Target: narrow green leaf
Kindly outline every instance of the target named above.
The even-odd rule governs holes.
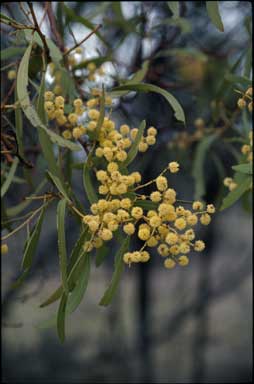
[[[24,53],[26,48],[18,47],[9,47],[0,51],[0,55],[1,61],[7,60],[11,58],[19,55]]]
[[[2,199],[7,192],[11,184],[15,174],[19,161],[20,160],[16,157],[15,157],[13,162],[10,168],[10,170],[7,177],[5,181],[1,187],[1,197]]]
[[[193,162],[192,175],[195,181],[195,199],[198,199],[202,198],[205,193],[205,163],[206,157],[210,148],[213,143],[217,138],[218,137],[216,133],[208,136],[206,136],[197,144],[194,160]]]
[[[0,19],[2,19],[11,22],[9,23],[13,23],[17,25],[22,25],[15,20],[2,13],[0,13]]]
[[[42,128],[38,126],[38,129],[39,141],[42,148],[43,154],[48,164],[48,165],[50,172],[61,180],[63,180],[63,178],[60,169],[57,164],[54,153],[53,146],[53,145],[48,135]],[[37,112],[39,117],[43,123],[44,124],[46,124],[46,116],[44,106],[45,81],[45,74],[43,74],[40,86],[38,99],[37,106]]]
[[[47,173],[52,181],[59,191],[68,202],[71,202],[70,197],[69,199],[68,193],[65,187],[59,178],[48,171]]]
[[[238,76],[230,73],[225,75],[225,80],[226,80],[235,84],[239,83],[240,84],[247,85],[251,86],[252,82],[251,80],[244,76]]]
[[[98,138],[99,133],[103,124],[105,115],[105,97],[104,86],[102,90],[102,95],[100,97],[100,113],[96,128],[95,133],[96,131],[96,138]]]
[[[179,1],[168,1],[167,3],[170,10],[173,14],[173,18],[178,18],[180,15],[180,8]]]
[[[45,205],[41,212],[37,222],[30,236],[27,241],[22,262],[22,268],[23,270],[30,269],[32,265],[33,259],[35,254],[39,239],[40,235],[46,207],[46,205]]]
[[[27,89],[28,85],[28,70],[29,62],[33,41],[32,40],[27,49],[20,63],[17,76],[17,93],[20,104],[24,113],[32,125],[38,129],[39,127],[45,131],[49,136],[52,142],[57,144],[60,146],[68,148],[74,151],[80,151],[82,147],[70,141],[63,138],[47,128],[43,123],[39,117],[37,113],[31,103]]]
[[[20,108],[15,108],[15,120],[16,136],[18,145],[18,149],[21,156],[24,157],[23,135],[23,125],[22,112]],[[15,102],[18,101],[17,98],[17,87],[15,87]]]
[[[63,59],[62,53],[52,40],[48,38],[46,38],[46,42],[49,49],[49,53],[52,60],[57,66],[57,67],[61,65],[61,62]],[[37,44],[42,48],[44,48],[44,44],[40,36],[36,30],[33,34],[31,30],[26,30],[24,31],[26,40],[29,42],[33,39],[33,41]]]
[[[30,205],[33,200],[32,199],[28,199],[24,201],[13,207],[8,208],[6,211],[8,217],[13,217],[18,215],[26,208]],[[38,194],[46,184],[47,182],[44,178],[35,191],[30,197],[36,196],[37,192]]]
[[[80,275],[72,292],[69,299],[67,307],[67,313],[69,314],[74,312],[81,302],[85,294],[89,279],[90,273],[90,254],[88,253],[83,252],[84,261],[82,267],[80,271]]]
[[[65,339],[65,321],[66,311],[68,296],[67,294],[63,293],[59,306],[58,312],[57,315],[57,328],[58,336],[61,342],[63,343]]]
[[[125,85],[138,83],[144,80],[145,77],[148,71],[149,67],[149,60],[145,60],[142,65],[141,69],[136,72],[131,79],[126,80],[122,81],[122,84]],[[127,91],[121,95],[129,93]]]
[[[68,275],[68,286],[71,292],[73,286],[74,281],[73,275],[74,277],[77,269],[77,261],[82,251],[84,242],[85,242],[88,235],[87,226],[81,233],[78,239],[75,244],[70,257],[70,261],[67,269]],[[40,307],[44,307],[51,304],[60,298],[63,292],[63,290],[62,286],[59,286],[50,296],[50,297],[43,302],[40,306]],[[76,266],[75,270],[73,274],[73,267]],[[71,280],[70,277],[70,273],[71,275]]]
[[[79,270],[78,277],[76,277],[76,283],[72,292],[69,297],[67,305],[65,309],[65,316],[70,314],[74,312],[79,305],[83,298],[87,288],[90,272],[90,255],[83,252],[82,253],[79,264]],[[58,324],[58,316],[54,315],[47,320],[40,322],[37,327],[43,329],[54,327],[57,322]],[[57,288],[59,289],[54,292],[55,296],[55,301],[61,297],[61,301],[64,294],[63,290],[61,293],[61,288]],[[52,297],[53,299],[53,294]]]
[[[134,141],[133,142],[131,147],[129,151],[126,160],[121,164],[126,167],[135,159],[135,158],[138,152],[138,147],[144,132],[146,125],[146,124],[145,120],[143,120],[140,125],[138,129],[138,132]]]
[[[246,175],[245,179],[243,180],[241,184],[239,184],[237,188],[230,192],[229,193],[223,200],[222,207],[221,205],[220,211],[224,210],[224,209],[228,208],[234,204],[250,187],[252,182],[252,177]]]
[[[128,249],[130,241],[130,237],[126,237],[121,246],[116,254],[115,259],[114,267],[115,267],[113,274],[112,279],[109,286],[101,300],[99,304],[105,306],[109,305],[110,304],[117,289],[120,279],[122,273],[124,269],[124,267],[123,256],[127,249]]]
[[[253,174],[253,167],[252,163],[244,163],[246,164],[241,164],[233,166],[232,165],[232,169],[238,172],[251,175]]]
[[[135,201],[135,206],[141,207],[142,208],[146,210],[153,210],[158,208],[158,203],[155,203],[151,201],[147,200],[148,201],[144,200],[139,200]]]
[[[68,294],[69,291],[67,279],[67,255],[66,250],[65,229],[65,216],[66,206],[67,202],[66,199],[63,199],[59,201],[57,208],[57,220],[58,242],[58,249],[60,266],[62,282],[63,287],[66,294]]]
[[[219,11],[219,2],[217,1],[206,1],[206,6],[208,14],[212,22],[219,31],[224,32],[224,28]]]
[[[171,106],[173,108],[176,119],[184,123],[185,125],[185,117],[184,112],[181,106],[177,100],[172,94],[157,86],[150,84],[136,83],[138,84],[129,84],[120,86],[113,88],[110,94],[113,97],[118,97],[119,94],[118,91],[126,91],[126,90],[139,92],[153,92],[158,93],[165,97],[168,102]]]
[[[95,263],[96,267],[98,267],[102,264],[106,257],[109,251],[109,247],[108,247],[104,244],[102,247],[97,250],[96,254]]]
[[[19,288],[23,283],[28,275],[30,271],[30,269],[27,269],[23,271],[21,275],[15,282],[11,284],[10,289],[10,290],[14,290]]]
[[[90,168],[88,164],[89,162],[89,158],[88,158],[84,166],[83,171],[83,183],[86,194],[90,203],[91,204],[96,203],[98,200],[98,196],[94,188],[93,184],[94,184],[91,178],[91,173],[92,169]]]

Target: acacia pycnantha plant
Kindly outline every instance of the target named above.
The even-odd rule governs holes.
[[[25,25],[1,13],[1,22],[15,29],[27,47],[13,47],[14,51],[3,52],[9,57],[22,52],[17,71],[8,67],[8,80],[12,82],[15,89],[15,103],[3,105],[3,110],[15,114],[15,123],[12,134],[3,130],[1,140],[5,179],[2,184],[1,199],[6,195],[12,183],[20,179],[16,174],[19,167],[24,170],[24,177],[29,183],[29,175],[26,171],[33,166],[25,157],[23,127],[23,117],[28,120],[31,130],[36,130],[43,157],[47,164],[45,177],[32,195],[18,205],[3,210],[4,222],[1,249],[2,254],[8,253],[8,240],[26,226],[28,235],[24,247],[21,276],[12,286],[17,288],[30,273],[47,209],[56,203],[56,224],[58,236],[58,249],[61,284],[39,307],[45,307],[59,300],[57,316],[52,322],[57,325],[58,334],[61,341],[65,339],[65,317],[78,307],[86,291],[90,273],[90,265],[93,260],[98,268],[109,254],[110,241],[116,240],[120,247],[116,252],[112,279],[100,302],[103,306],[109,305],[116,291],[125,267],[135,269],[135,264],[149,262],[151,258],[158,256],[165,268],[185,267],[189,264],[191,251],[202,252],[205,247],[204,241],[196,237],[196,228],[201,225],[208,226],[215,211],[214,204],[206,204],[200,199],[193,201],[182,200],[181,195],[168,180],[167,175],[181,173],[181,166],[176,160],[166,164],[156,178],[144,183],[139,169],[130,172],[130,166],[139,152],[144,153],[155,144],[159,133],[155,127],[147,125],[144,119],[137,128],[122,123],[119,127],[112,117],[115,102],[130,92],[155,92],[164,96],[174,111],[175,118],[184,125],[185,117],[182,107],[173,95],[157,86],[141,82],[147,70],[147,62],[131,79],[112,89],[107,89],[103,86],[96,86],[98,78],[104,75],[104,71],[98,60],[82,60],[83,49],[79,46],[95,33],[102,39],[97,26],[85,39],[68,49],[61,45],[61,39],[57,39],[58,45],[41,32],[32,4],[28,2],[30,23]],[[252,160],[252,134],[249,133],[249,143],[242,146],[243,163],[233,168],[244,175],[245,191],[250,189],[250,164]],[[76,167],[82,174],[84,189],[89,206],[88,210],[82,205],[74,193],[68,171],[72,167]],[[66,229],[67,212],[75,216],[81,231],[68,258],[66,247]],[[224,29],[219,15],[217,2],[207,2],[207,10],[213,22],[220,31]],[[241,110],[248,104],[248,110],[252,112],[252,88],[248,88],[237,104]],[[83,152],[84,162],[77,164],[70,163],[72,152]],[[224,182],[231,192],[237,191],[237,181],[227,177]],[[204,122],[199,118],[196,123],[199,134],[195,139],[200,140],[204,133]],[[130,251],[130,242],[135,236],[142,242],[140,248]],[[177,2],[169,2],[169,7],[175,16],[179,12]],[[31,202],[36,203],[36,208],[19,217]],[[241,194],[224,200],[224,205],[230,206]],[[14,229],[9,225],[13,221],[22,221]],[[64,5],[67,16],[71,18],[71,9]],[[33,80],[39,72],[39,87]],[[146,186],[153,187],[153,192],[146,193]],[[50,82],[46,81],[48,75],[52,78]],[[29,229],[34,219],[34,227]]]

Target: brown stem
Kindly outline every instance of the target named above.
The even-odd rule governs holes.
[[[78,47],[91,37],[92,35],[98,31],[98,29],[102,27],[102,25],[100,24],[92,31],[82,40],[78,43],[74,45],[74,46],[64,53],[64,56],[68,55],[69,53]]]
[[[52,9],[52,5],[51,2],[46,2],[47,4],[47,12],[48,18],[50,22],[51,28],[52,31],[58,46],[61,51],[64,52],[64,42],[62,38],[62,37],[58,31],[54,14]]]
[[[43,43],[45,52],[48,57],[49,54],[49,49],[46,40],[45,35],[42,33],[36,18],[36,15],[35,15],[32,2],[28,2],[28,5],[33,19],[34,25],[36,30],[40,36]]]

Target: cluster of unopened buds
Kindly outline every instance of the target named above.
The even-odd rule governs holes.
[[[252,163],[253,159],[253,131],[250,131],[249,136],[249,144],[245,144],[241,147],[241,151],[244,156],[243,163],[250,162],[248,163]],[[224,180],[224,185],[231,191],[232,191],[238,187],[238,184],[230,177],[226,177]]]
[[[240,109],[244,109],[244,108],[248,107],[249,112],[252,112],[253,108],[253,88],[251,87],[249,87],[245,93],[243,93],[239,91],[238,92],[242,94],[242,97],[238,99],[237,104]]]
[[[195,240],[194,226],[198,224],[208,225],[211,220],[211,216],[215,211],[215,207],[211,204],[205,206],[201,201],[190,202],[192,209],[187,209],[180,205],[176,198],[176,191],[168,186],[168,181],[164,174],[168,171],[176,174],[179,170],[179,164],[175,162],[170,162],[157,178],[141,185],[142,176],[138,171],[125,175],[121,174],[117,162],[109,161],[106,170],[97,170],[96,177],[100,184],[98,188],[99,194],[106,195],[105,199],[100,199],[90,207],[91,213],[83,217],[83,221],[89,228],[91,239],[84,244],[85,251],[91,251],[95,248],[100,248],[104,243],[113,239],[114,233],[121,227],[125,235],[132,236],[136,233],[139,239],[145,241],[140,250],[125,253],[123,259],[126,264],[131,265],[131,263],[146,262],[151,258],[147,249],[156,247],[159,254],[164,258],[164,266],[170,270],[177,264],[184,266],[189,263],[188,254],[193,250],[200,252],[204,250],[206,244],[201,240]],[[138,190],[154,183],[157,189],[148,196],[137,194]],[[153,204],[153,209],[142,208],[142,202],[149,202]],[[131,197],[126,197],[129,193]]]

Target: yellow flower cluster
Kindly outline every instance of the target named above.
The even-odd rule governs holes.
[[[238,185],[231,177],[226,177],[223,182],[224,186],[225,186],[230,190],[228,191],[233,191]]]
[[[85,134],[87,130],[82,124],[78,124],[78,118],[83,115],[84,111],[83,102],[81,99],[75,99],[73,103],[74,111],[66,116],[64,112],[65,99],[61,96],[56,96],[52,91],[47,91],[44,95],[44,108],[48,116],[49,120],[55,120],[58,125],[64,128],[62,134],[65,139],[72,139],[70,138],[78,139]]]
[[[244,158],[243,163],[248,162],[252,163],[253,159],[253,131],[250,131],[249,136],[249,144],[245,144],[241,147],[241,151],[244,156]],[[238,184],[230,177],[226,177],[223,182],[225,186],[230,190],[228,191],[232,191],[237,188]]]
[[[253,159],[253,131],[250,131],[249,136],[249,144],[245,144],[241,147],[241,151],[244,156],[246,157],[246,161],[252,163]]]
[[[252,112],[253,108],[253,88],[251,87],[249,87],[245,93],[242,93],[242,97],[238,99],[237,104],[240,109],[243,109],[248,106],[249,113],[250,112]]]
[[[131,146],[136,137],[138,130],[137,128],[131,128],[126,124],[121,125],[117,131],[114,121],[107,117],[105,117],[98,137],[98,145],[95,153],[98,158],[104,157],[108,162],[124,162],[127,158],[127,151]],[[89,131],[95,131],[99,117],[99,111],[95,107],[99,106],[100,99],[96,97],[87,101],[88,115],[91,120],[88,124],[87,129]],[[147,131],[147,136],[142,136],[141,140],[138,147],[138,151],[145,152],[150,146],[156,144],[157,129],[151,126]],[[112,99],[106,95],[105,100],[105,105],[109,107],[112,103]],[[100,95],[100,91],[94,89],[92,92],[94,96]]]
[[[1,244],[1,254],[3,255],[8,253],[8,245],[6,244]]]
[[[17,74],[15,70],[9,70],[7,74],[7,76],[9,80],[13,80],[16,79]]]
[[[168,181],[164,174],[168,171],[176,174],[179,170],[179,164],[175,162],[170,162],[157,178],[143,185],[141,183],[142,178],[139,172],[134,172],[128,175],[123,175],[120,171],[121,161],[113,161],[106,158],[107,162],[106,169],[97,170],[96,177],[100,184],[98,188],[99,194],[105,195],[105,199],[100,199],[90,207],[91,214],[83,216],[83,222],[88,225],[91,237],[83,246],[86,251],[101,247],[103,243],[111,240],[115,231],[121,228],[124,233],[129,236],[136,234],[144,243],[140,250],[125,253],[123,259],[126,264],[131,265],[131,263],[146,262],[151,259],[147,248],[156,247],[159,254],[164,258],[164,266],[170,270],[177,264],[185,267],[189,262],[188,254],[193,250],[200,252],[204,250],[206,244],[201,240],[195,240],[196,236],[193,227],[199,223],[207,226],[211,220],[211,215],[215,212],[215,208],[211,203],[205,207],[203,203],[198,201],[193,202],[191,210],[177,204],[176,191],[168,186]],[[137,190],[153,183],[157,189],[148,196],[138,194]],[[153,203],[154,209],[144,209],[146,201]],[[129,129],[124,128],[124,132],[129,133]],[[153,126],[149,133],[155,132]]]
[[[86,68],[88,73],[87,77],[89,81],[94,81],[95,79],[95,75],[103,76],[104,75],[104,71],[101,65],[97,68],[96,64],[94,62],[91,62],[87,64]]]
[[[55,64],[52,61],[49,65],[49,70],[50,74],[54,79],[54,84],[53,93],[56,95],[61,95],[63,92],[62,85],[61,87],[62,72],[56,68]]]

